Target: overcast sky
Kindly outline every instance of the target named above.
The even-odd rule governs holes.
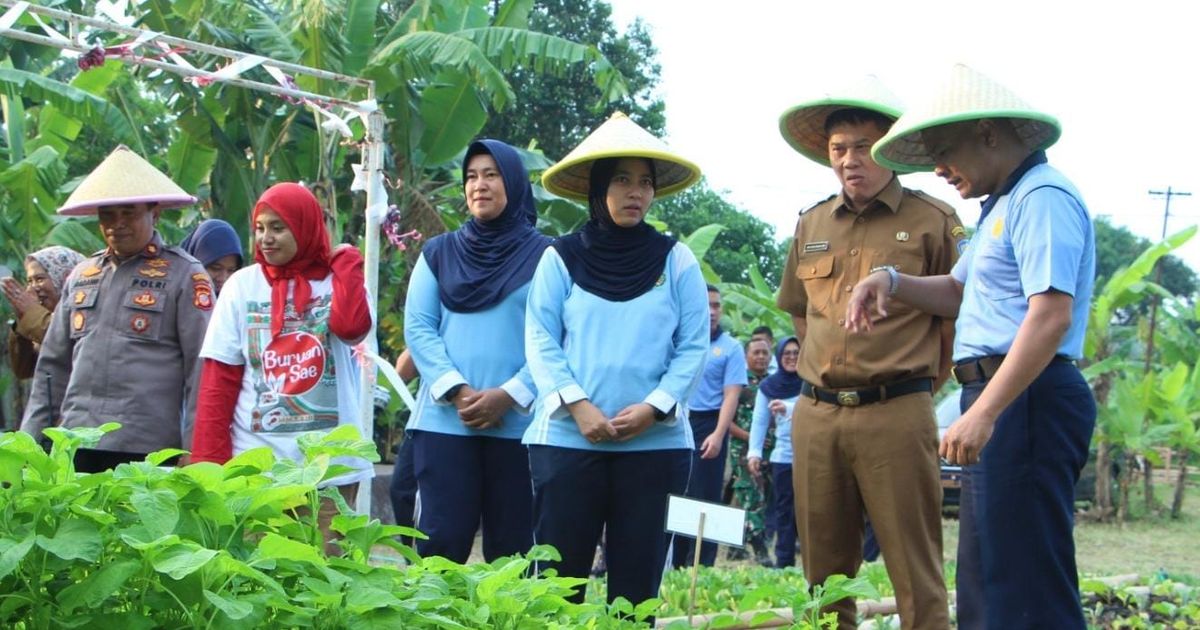
[[[786,108],[865,74],[876,74],[908,103],[915,103],[944,80],[953,64],[962,61],[1012,89],[1027,102],[1059,118],[1063,136],[1048,152],[1050,160],[1078,185],[1093,215],[1103,215],[1141,235],[1157,241],[1162,231],[1163,199],[1147,193],[1169,187],[1195,195],[1172,199],[1169,233],[1200,222],[1200,110],[1197,85],[1197,26],[1200,12],[1193,3],[1147,0],[1119,5],[1129,10],[1116,11],[1101,4],[1018,0],[999,2],[861,1],[857,3],[767,0],[610,0],[618,30],[640,17],[650,26],[663,71],[659,91],[666,104],[668,142],[703,168],[712,188],[727,191],[726,198],[775,226],[779,237],[791,235],[798,211],[838,190],[832,170],[808,161],[786,145],[778,131],[778,117]],[[957,206],[963,222],[973,226],[979,214],[978,202],[959,200],[951,187],[928,173],[903,176],[905,186],[925,190]],[[1200,268],[1200,236],[1184,248],[1184,259]]]

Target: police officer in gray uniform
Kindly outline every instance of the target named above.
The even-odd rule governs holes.
[[[99,215],[101,233],[108,247],[82,262],[71,272],[43,343],[35,371],[33,389],[20,430],[39,436],[47,426],[95,427],[114,420],[123,428],[105,435],[95,448],[79,450],[75,468],[82,472],[102,471],[161,449],[188,447],[194,390],[199,382],[198,356],[214,301],[213,286],[201,263],[180,248],[164,244],[154,225],[162,210],[193,204],[195,199],[134,152],[121,145],[104,160],[75,191],[58,213],[70,216]]]

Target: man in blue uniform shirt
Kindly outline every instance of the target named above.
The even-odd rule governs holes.
[[[1044,150],[1060,137],[1057,120],[1034,110],[1007,90],[965,66],[957,66],[950,81],[927,106],[910,110],[872,150],[877,162],[909,170],[931,167],[965,198],[986,197],[977,231],[950,275],[919,278],[888,269],[871,274],[855,287],[847,313],[847,326],[861,331],[887,315],[888,297],[937,315],[958,318],[954,352],[956,378],[963,383],[962,415],[942,439],[940,454],[951,463],[964,465],[957,574],[958,622],[960,629],[1085,628],[1078,593],[1073,536],[1073,487],[1085,461],[1096,414],[1092,393],[1073,362],[1081,357],[1094,279],[1094,235],[1089,215],[1078,191],[1060,172],[1048,165]]]
[[[689,416],[696,447],[686,496],[715,503],[720,502],[727,454],[728,432],[736,414],[740,393],[747,384],[747,366],[741,345],[720,327],[721,309],[721,296],[718,287],[708,285],[710,332],[710,347],[703,372],[688,401]],[[694,556],[694,541],[676,537],[673,558],[674,567],[691,566]],[[713,566],[717,553],[717,544],[705,542],[701,549],[700,563],[706,566]]]

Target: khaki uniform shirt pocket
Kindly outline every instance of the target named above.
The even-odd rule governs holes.
[[[161,334],[163,314],[166,299],[165,292],[160,290],[136,288],[127,290],[122,300],[122,308],[116,326],[119,334],[126,337],[150,340],[158,340]]]
[[[803,282],[810,309],[820,313],[826,312],[833,300],[833,293],[836,289],[837,282],[833,275],[835,256],[831,255],[816,257],[807,257],[798,261],[795,272],[797,279]]]

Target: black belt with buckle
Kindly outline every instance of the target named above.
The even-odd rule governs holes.
[[[802,382],[801,395],[818,401],[845,407],[853,407],[881,402],[894,398],[920,392],[931,392],[933,379],[929,378],[916,378],[892,384],[858,389],[833,390],[817,388],[806,381]]]
[[[998,370],[1006,355],[991,355],[958,361],[951,371],[954,377],[961,385],[973,384],[986,381],[992,378]],[[1075,363],[1072,358],[1062,355],[1056,355],[1051,362],[1060,362]]]

